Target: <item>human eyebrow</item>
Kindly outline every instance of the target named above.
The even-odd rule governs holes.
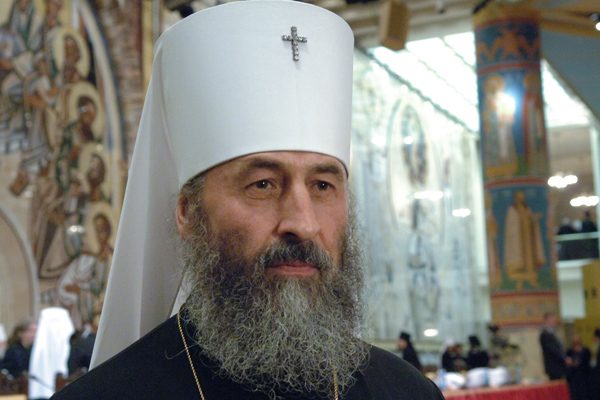
[[[344,177],[346,176],[345,172],[336,164],[332,163],[325,163],[323,164],[319,164],[311,168],[311,172],[315,174],[329,174],[333,175],[336,179],[340,181],[344,181]]]
[[[281,163],[275,160],[270,159],[261,157],[256,157],[243,163],[240,167],[240,172],[238,176],[239,180],[244,180],[254,171],[261,169],[265,169],[270,170],[274,172],[281,170],[283,168]]]

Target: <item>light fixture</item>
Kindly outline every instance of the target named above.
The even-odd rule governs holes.
[[[595,29],[598,31],[600,31],[600,13],[595,12],[597,13],[592,13],[590,16],[590,18],[593,22],[595,25]]]
[[[423,335],[426,337],[434,337],[438,335],[439,333],[439,331],[437,329],[433,328],[429,328],[424,330]]]
[[[559,189],[563,189],[568,186],[574,184],[578,182],[578,176],[571,174],[565,176],[563,173],[557,173],[549,178],[547,182],[549,186]]]
[[[452,215],[455,217],[461,218],[465,218],[471,215],[471,210],[468,208],[460,208],[452,210]]]
[[[592,207],[597,206],[600,200],[598,196],[594,195],[589,196],[585,195],[581,195],[579,196],[574,198],[570,200],[570,205],[574,207]]]
[[[81,234],[85,232],[85,228],[81,225],[72,225],[67,228],[67,232],[70,234]]]

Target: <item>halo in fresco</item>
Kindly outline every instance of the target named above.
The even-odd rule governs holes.
[[[77,177],[80,181],[82,186],[83,192],[88,194],[90,203],[106,202],[110,204],[111,177],[108,172],[110,165],[109,156],[101,144],[91,143],[84,146],[79,157],[79,164],[77,173]],[[97,188],[98,194],[93,193]]]
[[[68,117],[67,119],[68,123],[72,123],[78,118],[81,111],[78,102],[82,97],[86,97],[92,100],[96,109],[96,116],[91,126],[95,140],[101,141],[105,131],[104,129],[106,120],[104,109],[97,90],[94,86],[87,82],[81,82],[75,84],[70,91],[68,109]]]
[[[88,246],[86,250],[94,254],[99,254],[103,250],[102,246],[109,246],[112,254],[112,250],[115,242],[118,219],[115,214],[114,210],[106,203],[97,203],[90,206],[84,225],[84,230],[88,240]],[[101,225],[97,222],[99,217],[105,218],[108,225]],[[105,239],[102,238],[102,230],[106,230],[110,231]]]
[[[52,45],[52,50],[57,67],[59,70],[63,69],[65,62],[66,45],[71,45],[71,51],[78,51],[78,58],[75,64],[78,73],[83,77],[88,76],[90,69],[90,57],[88,47],[81,35],[71,27],[63,27],[58,32],[55,37],[54,41]]]

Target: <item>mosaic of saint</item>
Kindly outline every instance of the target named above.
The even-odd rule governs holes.
[[[14,165],[11,177],[5,177],[3,196],[10,196],[22,203],[29,203],[29,217],[21,223],[27,230],[40,281],[42,303],[60,305],[68,308],[77,326],[93,320],[100,310],[113,248],[118,206],[122,184],[115,166],[120,164],[118,157],[122,153],[115,148],[121,141],[108,126],[109,116],[105,114],[107,85],[112,85],[110,74],[99,66],[107,57],[96,48],[103,46],[101,38],[94,36],[89,28],[95,21],[85,17],[83,12],[88,3],[63,0],[15,0],[0,3],[0,16],[4,16],[0,32],[0,162]]]

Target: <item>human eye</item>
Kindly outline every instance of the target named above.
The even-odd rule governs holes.
[[[324,181],[317,181],[315,185],[316,189],[321,192],[324,192],[333,189],[333,185],[331,183]]]
[[[249,186],[251,186],[256,189],[263,190],[264,190],[268,189],[272,187],[272,183],[265,179],[254,182]]]
[[[262,199],[271,197],[276,195],[278,191],[277,186],[275,182],[269,179],[260,179],[255,181],[254,181],[246,186],[246,191],[247,195],[251,198]]]
[[[337,195],[337,189],[336,191],[337,186],[332,182],[328,180],[315,180],[312,186],[313,193],[313,197],[323,200],[334,199]]]

